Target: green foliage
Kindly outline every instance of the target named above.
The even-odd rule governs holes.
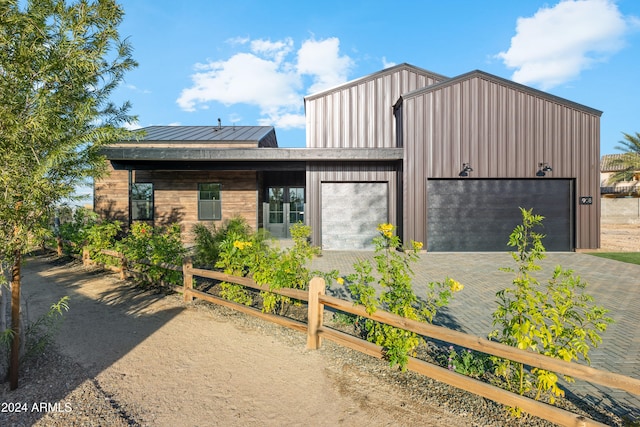
[[[425,299],[420,298],[413,292],[411,263],[417,260],[417,253],[422,247],[421,242],[413,242],[410,249],[402,248],[399,237],[393,234],[394,227],[390,224],[380,224],[378,227],[379,235],[374,238],[376,271],[378,276],[377,285],[383,289],[378,298],[373,284],[377,279],[372,275],[373,267],[368,260],[362,260],[354,264],[355,273],[348,276],[349,288],[356,304],[362,304],[370,315],[379,308],[406,318],[430,323],[439,308],[448,304],[454,292],[460,291],[464,287],[454,280],[448,278],[443,282],[434,282],[429,284],[429,289]],[[424,340],[420,335],[368,319],[363,319],[357,323],[362,325],[364,334],[367,340],[383,347],[387,358],[391,366],[398,365],[405,371],[409,356],[415,355],[415,350]]]
[[[244,277],[248,276],[260,257],[264,256],[269,250],[261,234],[253,233],[249,227],[239,226],[246,223],[236,222],[234,227],[230,222],[224,233],[219,233],[225,237],[218,245],[217,249],[218,253],[217,260],[215,266],[222,269],[224,273],[240,277]],[[222,297],[241,304],[249,305],[253,304],[253,299],[252,295],[244,286],[233,283],[223,282],[221,285],[221,295]]]
[[[68,216],[64,215],[60,215],[60,223],[57,235],[64,241],[72,242],[74,245],[63,244],[64,250],[69,253],[74,253],[79,254],[87,239],[87,232],[97,221],[97,214],[89,210],[82,208],[78,208],[71,212],[68,212]]]
[[[244,217],[237,216],[225,221],[218,229],[214,223],[209,226],[199,223],[192,228],[195,235],[194,260],[195,264],[204,268],[213,268],[218,261],[220,246],[223,241],[228,240],[228,235],[233,234],[241,240],[252,234],[251,228]]]
[[[49,310],[35,321],[29,324],[25,331],[25,338],[26,342],[24,358],[32,357],[42,353],[43,350],[52,343],[61,325],[64,318],[64,312],[69,311],[69,296],[64,296],[58,301],[50,306]]]
[[[310,245],[309,240],[312,227],[298,223],[290,227],[290,233],[294,243],[293,247],[281,251],[273,248],[268,248],[262,256],[257,258],[253,268],[253,279],[259,284],[268,284],[271,290],[290,288],[304,290],[308,289],[308,283],[314,275],[308,268],[307,264],[315,255],[319,254],[319,248]],[[270,292],[260,292],[263,299],[263,311],[267,312],[283,314],[287,305],[294,302],[291,298]]]
[[[612,174],[609,180],[610,183],[614,183],[624,181],[631,181],[634,174],[640,171],[640,133],[636,132],[635,135],[626,133],[623,132],[624,139],[615,148],[623,152],[621,155],[613,160],[613,165],[619,166],[619,170]]]
[[[449,346],[447,365],[448,369],[460,374],[476,378],[480,378],[484,375],[486,371],[491,365],[490,359],[487,355],[468,349],[463,349],[458,352],[453,346]]]
[[[122,80],[125,72],[137,66],[132,59],[130,46],[119,38],[117,27],[123,19],[123,10],[114,0],[72,2],[63,0],[0,1],[0,100],[0,189],[0,256],[13,258],[26,249],[30,236],[44,236],[52,219],[54,206],[63,198],[71,198],[77,185],[104,170],[104,163],[99,153],[101,146],[132,135],[121,126],[136,119],[127,114],[129,105],[118,107],[109,102],[109,96]]]
[[[498,327],[489,336],[504,344],[568,361],[583,359],[589,363],[588,351],[592,347],[596,347],[601,341],[599,333],[604,332],[612,319],[606,316],[608,310],[593,304],[593,298],[585,293],[586,284],[570,270],[563,270],[560,266],[556,267],[551,278],[543,285],[531,274],[542,269],[536,262],[545,257],[545,249],[542,243],[543,235],[533,230],[542,224],[543,216],[533,214],[531,210],[521,209],[523,222],[514,229],[509,238],[509,245],[516,248],[512,255],[517,267],[502,270],[514,273],[513,286],[497,292],[498,306],[493,315],[493,324]],[[536,399],[546,398],[553,404],[556,398],[565,394],[558,386],[558,378],[555,373],[535,368],[528,371],[523,364],[494,357],[496,375],[503,380],[507,389],[522,394],[533,392]],[[511,408],[514,414],[519,415],[519,408]]]
[[[313,256],[319,253],[319,249],[310,245],[309,238],[311,231],[310,227],[302,224],[294,224],[290,230],[294,243],[293,247],[283,250],[277,248],[269,247],[260,233],[254,233],[245,228],[230,229],[226,232],[225,239],[220,242],[218,246],[219,251],[216,266],[228,274],[244,277],[251,277],[256,283],[269,286],[270,291],[263,291],[259,294],[262,298],[262,310],[266,312],[283,314],[289,304],[297,304],[290,298],[277,294],[271,291],[284,288],[307,289],[309,282],[315,273],[310,272],[306,265]],[[236,302],[249,305],[253,303],[253,296],[241,285],[226,282],[221,284],[222,289],[221,296]]]
[[[106,220],[92,225],[86,229],[85,233],[87,248],[89,251],[90,258],[97,263],[105,265],[117,265],[119,261],[110,256],[101,253],[100,251],[104,249],[111,250],[115,249],[116,240],[117,236],[121,233],[122,229],[120,221],[108,221]]]
[[[640,252],[595,252],[593,253],[589,253],[589,255],[597,256],[598,257],[605,258],[628,263],[640,265]]]
[[[133,262],[144,260],[156,265],[164,263],[178,266],[182,265],[186,251],[181,241],[179,224],[174,224],[164,227],[154,227],[142,221],[132,224],[129,234],[119,242],[117,246],[118,250],[123,253],[128,262],[128,268],[144,274],[150,283],[158,283],[162,281],[174,285],[180,285],[182,281],[182,276],[180,272],[157,266],[150,266]]]

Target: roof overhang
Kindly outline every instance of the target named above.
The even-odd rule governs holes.
[[[160,148],[124,147],[110,146],[102,149],[102,154],[109,160],[114,162],[183,162],[288,162],[347,161],[395,161],[403,159],[403,148],[377,148],[373,149],[355,148],[262,148]]]

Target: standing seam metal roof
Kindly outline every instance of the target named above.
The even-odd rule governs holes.
[[[221,127],[215,126],[151,126],[139,130],[145,132],[142,141],[211,141],[228,142],[251,141],[257,142],[266,137],[269,133],[274,131],[274,128],[270,126],[225,126]]]

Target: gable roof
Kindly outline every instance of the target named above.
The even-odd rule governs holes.
[[[441,89],[448,86],[452,86],[460,83],[466,80],[470,80],[475,78],[479,78],[491,81],[495,83],[513,88],[515,90],[527,93],[540,98],[546,99],[555,103],[564,105],[568,107],[584,111],[598,116],[602,116],[602,111],[559,97],[548,93],[498,76],[479,70],[474,70],[432,85],[409,92],[402,95],[394,107],[396,107],[403,102],[403,99],[407,99],[424,93]]]
[[[394,74],[401,70],[407,70],[419,74],[437,81],[444,81],[450,78],[407,63],[402,63],[365,76],[352,80],[346,82],[313,94],[304,97],[305,101],[308,100],[323,96],[334,91],[358,85],[364,82],[374,80],[382,76]]]

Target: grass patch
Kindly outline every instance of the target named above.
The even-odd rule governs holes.
[[[612,259],[618,261],[630,263],[640,265],[640,252],[603,252],[599,253],[595,252],[589,254],[592,255],[604,258]]]

